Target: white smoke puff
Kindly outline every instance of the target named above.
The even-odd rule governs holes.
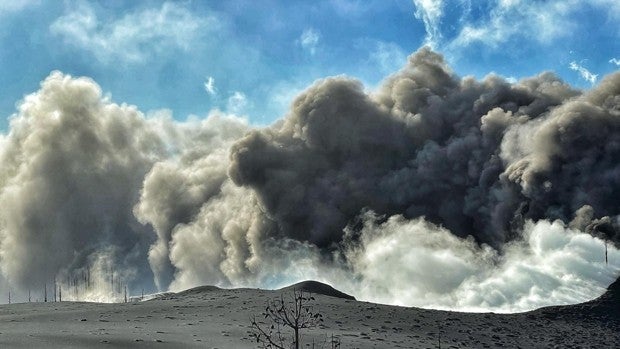
[[[339,266],[327,266],[322,263],[319,249],[314,245],[289,239],[276,239],[268,237],[269,232],[274,230],[273,222],[262,212],[252,191],[242,187],[236,187],[230,180],[222,185],[220,194],[205,203],[191,223],[179,225],[173,230],[170,243],[170,260],[175,269],[174,279],[170,286],[170,290],[180,290],[205,284],[210,284],[227,287],[256,287],[277,288],[300,281],[310,279],[322,281],[339,280],[329,276],[339,271]]]
[[[620,252],[613,246],[608,246],[608,256],[609,264],[605,264],[605,245],[603,241],[582,232],[568,228],[560,221],[541,220],[535,223],[527,220],[524,230],[523,238],[508,245],[499,268],[467,280],[456,292],[459,301],[457,307],[466,309],[473,306],[474,310],[495,309],[502,311],[521,311],[530,310],[550,304],[572,304],[587,301],[603,293],[605,289],[617,276],[620,269]]]
[[[202,284],[212,284],[224,286],[250,284],[246,279],[250,273],[245,263],[250,255],[249,242],[246,237],[253,224],[260,224],[260,211],[256,209],[256,204],[252,193],[246,189],[237,187],[228,182],[221,189],[221,193],[208,201],[201,207],[200,211],[190,224],[180,225],[173,231],[170,244],[170,259],[176,270],[174,282],[170,285],[170,289],[181,289]]]
[[[131,290],[128,286],[128,281],[133,281],[136,277],[136,270],[131,268],[118,268],[118,262],[117,249],[112,246],[106,246],[88,255],[88,264],[76,270],[61,270],[55,278],[55,284],[58,289],[54,292],[56,299],[64,301],[82,301],[112,303],[113,302],[123,302],[126,296],[128,300]]]
[[[202,206],[213,198],[221,195],[222,186],[227,179],[228,150],[233,141],[239,138],[249,129],[245,120],[214,111],[206,120],[191,120],[185,123],[173,123],[166,117],[160,119],[161,124],[168,124],[166,137],[174,155],[169,159],[155,164],[144,180],[140,199],[133,212],[142,224],[150,224],[157,234],[157,240],[149,249],[148,259],[154,274],[157,287],[161,290],[167,289],[175,271],[170,261],[170,246],[172,233],[177,225],[194,221]],[[210,246],[210,250],[217,251],[216,246]],[[199,260],[204,257],[190,254]],[[202,252],[209,253],[203,247]]]
[[[413,305],[427,305],[434,302],[437,298],[448,298],[449,290],[454,290],[466,279],[476,274],[482,265],[491,265],[498,256],[494,249],[487,247],[480,247],[471,239],[460,239],[445,229],[428,222],[422,218],[411,220],[398,216],[391,217],[383,224],[375,223],[377,217],[371,213],[364,216],[364,226],[361,232],[359,245],[355,244],[347,249],[345,254],[354,271],[362,281],[360,291],[355,293],[361,299],[390,304]]]
[[[60,270],[67,267],[78,268],[87,261],[87,255],[105,246],[115,246],[120,252],[115,262],[125,267],[133,266],[145,273],[145,263],[129,251],[144,251],[147,246],[147,237],[131,213],[131,207],[138,197],[140,183],[154,160],[162,156],[165,147],[139,111],[130,106],[113,104],[102,97],[101,89],[90,79],[67,76],[54,71],[42,83],[39,91],[26,97],[10,122],[10,133],[3,139],[0,151],[0,201],[3,205],[0,215],[0,266],[5,277],[15,286],[34,288],[51,281]]]
[[[458,238],[445,229],[421,219],[407,220],[400,216],[390,217],[385,223],[377,224],[373,215],[366,215],[359,245],[348,248],[346,254],[358,280],[357,289],[348,290],[363,300],[392,304],[473,311],[491,311],[509,312],[530,310],[550,304],[570,304],[586,301],[602,293],[620,271],[620,252],[612,246],[608,247],[609,265],[605,264],[605,251],[604,242],[587,234],[568,228],[560,221],[526,222],[523,238],[505,246],[505,252],[501,255],[487,246],[479,246],[470,239]]]

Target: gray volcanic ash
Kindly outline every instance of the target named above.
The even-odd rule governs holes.
[[[249,335],[249,318],[264,312],[266,302],[281,295],[283,291],[269,291],[254,289],[226,289],[204,286],[174,294],[170,294],[144,302],[107,304],[66,302],[58,303],[26,303],[0,306],[0,320],[2,324],[0,344],[4,347],[86,348],[104,345],[111,348],[148,348],[161,346],[168,348],[257,348],[256,342]],[[433,348],[437,347],[480,348],[518,347],[525,348],[614,348],[620,341],[620,334],[617,330],[620,325],[619,312],[607,307],[618,304],[617,283],[605,295],[597,300],[583,304],[545,308],[530,312],[515,314],[478,314],[399,307],[356,301],[330,295],[333,291],[312,294],[312,311],[322,314],[324,321],[321,327],[302,331],[302,347],[327,343],[333,338],[343,347],[368,348]],[[316,290],[330,290],[330,286],[316,282],[305,283]]]

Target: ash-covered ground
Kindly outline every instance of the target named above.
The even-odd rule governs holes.
[[[0,347],[7,348],[140,348],[257,348],[256,344],[250,335],[250,318],[263,312],[268,300],[290,293],[292,288],[299,287],[315,293],[314,310],[324,315],[324,323],[320,327],[302,332],[302,347],[322,346],[329,348],[332,336],[341,343],[341,348],[439,348],[465,348],[614,348],[620,344],[620,281],[615,281],[604,295],[592,301],[576,305],[549,307],[518,314],[470,313],[442,311],[383,305],[354,300],[324,284],[307,282],[281,290],[239,289],[222,289],[210,286],[204,286],[178,293],[164,295],[148,301],[112,304],[76,302],[48,303],[25,303],[0,306]]]

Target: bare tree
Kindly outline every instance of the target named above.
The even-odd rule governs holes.
[[[314,328],[323,323],[322,314],[314,310],[311,304],[315,299],[312,295],[301,290],[294,290],[292,296],[288,298],[282,295],[278,299],[270,300],[263,314],[264,322],[259,322],[255,316],[251,319],[251,335],[259,345],[260,348],[267,349],[285,349],[292,348],[299,349],[301,337],[300,331],[304,329]],[[284,332],[292,331],[292,337]]]
[[[334,337],[333,333],[332,332],[330,343],[330,348],[333,349],[339,349],[341,344],[340,339],[339,337]]]

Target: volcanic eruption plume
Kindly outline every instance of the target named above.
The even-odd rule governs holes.
[[[481,80],[455,75],[440,55],[424,47],[409,57],[408,64],[369,93],[359,81],[341,75],[317,81],[296,97],[283,119],[260,129],[237,117],[213,110],[205,120],[175,121],[166,111],[144,115],[134,107],[112,103],[92,80],[52,73],[35,93],[26,97],[12,118],[9,133],[0,138],[0,265],[6,284],[23,289],[37,287],[43,280],[93,269],[104,260],[133,291],[154,284],[160,291],[201,285],[276,287],[304,279],[319,279],[367,301],[475,310],[525,310],[545,305],[579,302],[597,296],[620,272],[619,232],[620,196],[620,73],[609,75],[590,91],[578,91],[548,72],[513,83],[492,74]],[[604,258],[606,241],[610,242],[607,263]],[[84,297],[97,292],[85,290]]]

